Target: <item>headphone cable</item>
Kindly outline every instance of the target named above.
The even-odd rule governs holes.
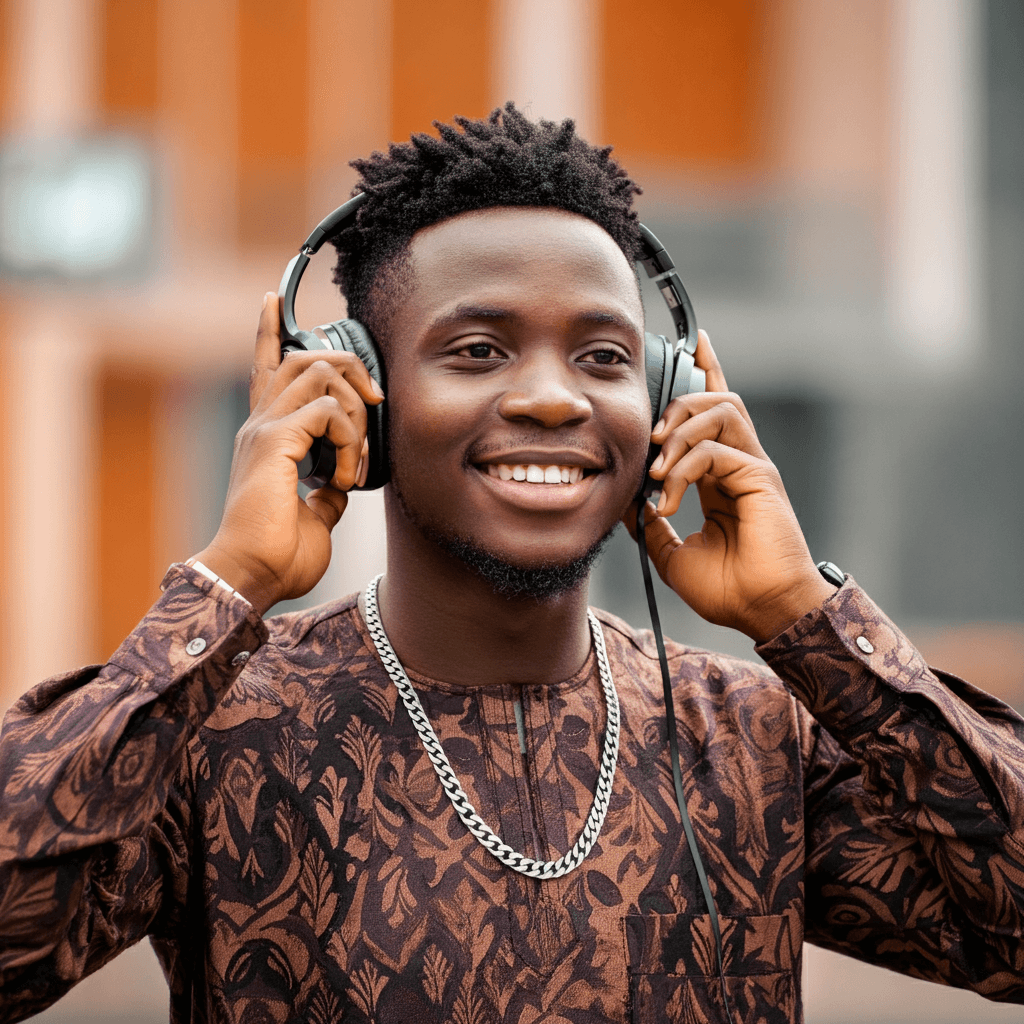
[[[646,495],[642,494],[638,501],[636,534],[650,615],[658,652],[663,686],[672,773],[676,799],[690,854],[696,870],[713,933],[721,992],[727,1021],[733,1020],[725,979],[721,935],[717,910],[702,861],[683,792],[674,701],[665,647],[650,569],[645,534]]]

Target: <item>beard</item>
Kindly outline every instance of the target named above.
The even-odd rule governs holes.
[[[579,556],[566,562],[541,562],[525,565],[514,563],[485,549],[475,541],[452,530],[444,530],[420,517],[406,502],[393,474],[391,486],[404,515],[424,536],[445,552],[460,561],[491,587],[496,596],[513,600],[531,599],[538,602],[547,601],[574,590],[588,581],[592,567],[620,523],[614,523],[608,531]]]

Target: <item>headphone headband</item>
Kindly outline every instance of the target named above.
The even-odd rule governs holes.
[[[642,253],[640,260],[650,278],[655,279],[672,317],[679,343],[675,347],[693,355],[697,344],[696,318],[687,293],[674,267],[674,263],[666,249],[650,229],[640,223]],[[280,292],[282,324],[286,333],[297,338],[310,334],[300,330],[295,320],[294,303],[299,283],[311,256],[317,253],[323,243],[338,233],[356,213],[369,197],[368,193],[360,192],[323,219],[307,238],[300,251],[289,264],[282,279],[282,287]]]

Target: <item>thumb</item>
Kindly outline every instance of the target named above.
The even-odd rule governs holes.
[[[655,508],[651,502],[646,502],[644,513],[644,537],[649,558],[659,576],[667,585],[672,586],[668,576],[669,563],[672,555],[684,544],[667,518],[655,516]],[[626,524],[635,540],[636,537],[636,505],[632,509],[631,521]]]
[[[340,520],[348,504],[348,494],[330,486],[324,486],[308,493],[304,501],[310,509],[324,524],[330,533]]]

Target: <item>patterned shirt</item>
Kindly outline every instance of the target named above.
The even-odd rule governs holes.
[[[8,715],[0,743],[0,1020],[13,1021],[38,1012],[126,947],[148,935],[168,976],[174,1022],[516,1022],[724,1021],[711,928],[676,809],[667,748],[659,665],[652,635],[599,612],[622,713],[620,752],[610,807],[598,841],[582,866],[557,880],[535,880],[506,869],[467,832],[446,796],[366,630],[354,598],[266,621],[191,568],[176,564],[165,577],[162,598],[108,662],[48,680],[23,696]],[[800,1022],[801,949],[805,940],[924,978],[975,989],[990,998],[1024,1003],[1024,721],[1005,705],[956,678],[933,670],[851,579],[829,601],[757,651],[770,667],[669,644],[687,803],[720,915],[727,986],[737,1021]],[[604,735],[605,707],[593,654],[576,675],[555,685],[462,687],[409,674],[464,789],[481,816],[507,844],[531,857],[554,860],[573,845],[591,808]],[[521,752],[514,702],[521,702],[527,752]]]

